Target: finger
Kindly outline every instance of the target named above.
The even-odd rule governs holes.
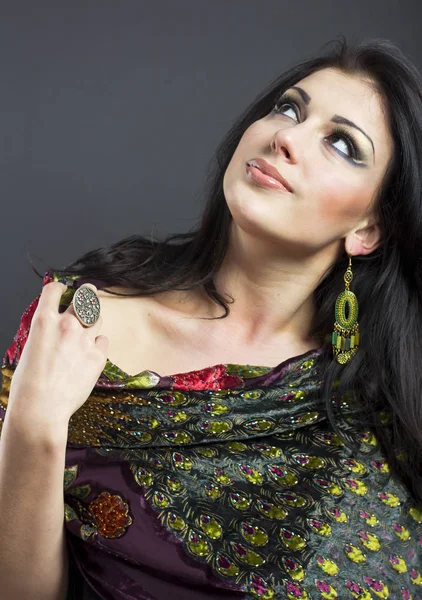
[[[97,335],[95,339],[95,343],[97,348],[101,350],[103,353],[105,358],[106,358],[108,354],[109,344],[109,339],[107,336],[103,335]]]
[[[46,310],[54,310],[58,312],[58,308],[60,300],[62,296],[67,290],[67,286],[60,282],[56,281],[52,281],[44,285],[44,286],[41,292],[37,307],[37,310],[43,311]]]

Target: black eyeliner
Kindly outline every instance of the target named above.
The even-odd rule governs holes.
[[[358,161],[364,160],[364,155],[357,140],[354,135],[345,128],[337,125],[330,137],[339,134],[339,137],[343,139],[346,143],[353,156],[348,156],[344,153],[334,148],[338,154],[356,166],[367,167],[367,165]],[[273,107],[272,112],[279,112],[279,108],[283,103],[292,104],[296,109],[296,116],[300,116],[300,108],[295,98],[294,98],[287,92],[279,94]]]

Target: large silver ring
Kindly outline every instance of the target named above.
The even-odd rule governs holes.
[[[100,315],[100,303],[97,294],[95,293],[93,285],[88,283],[80,286],[75,292],[72,299],[72,303],[74,310],[76,316],[83,326],[90,327],[96,323]]]

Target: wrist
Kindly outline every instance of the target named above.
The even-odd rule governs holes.
[[[24,412],[18,410],[16,406],[14,408],[9,407],[5,415],[2,432],[2,437],[7,432],[17,436],[24,444],[42,446],[49,449],[61,448],[66,446],[68,431],[68,423],[56,421],[38,411],[27,410]]]

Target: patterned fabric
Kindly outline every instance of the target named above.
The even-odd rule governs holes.
[[[321,399],[323,349],[315,349],[271,367],[231,364],[222,364],[165,378],[149,370],[130,376],[108,360],[87,402],[70,418],[64,477],[65,523],[71,555],[86,586],[102,600],[263,599],[422,599],[422,507],[415,505],[403,484],[392,474],[373,433],[355,429],[350,418],[340,422],[342,437],[334,434]],[[23,313],[18,331],[2,362],[3,385],[0,397],[0,427],[7,407],[9,384],[27,338],[39,295]],[[59,305],[61,313],[68,306],[77,287],[87,280],[47,271],[43,281],[60,280],[69,286]],[[333,408],[341,404],[351,415],[357,407],[352,398],[332,397]],[[347,442],[357,443],[360,451],[352,451]],[[101,290],[105,283],[91,280]],[[381,415],[387,427],[389,414]]]

